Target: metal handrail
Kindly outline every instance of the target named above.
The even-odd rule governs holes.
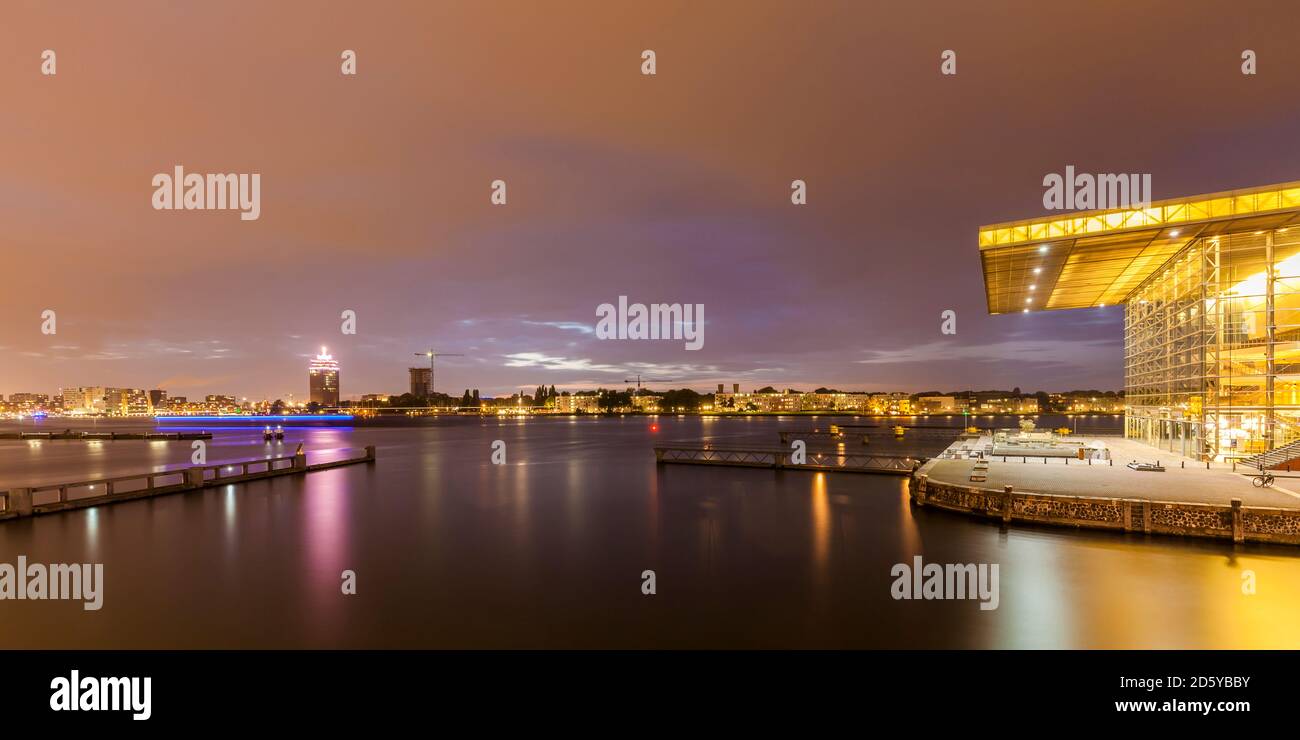
[[[107,478],[101,478],[72,482],[32,486],[28,488],[33,493],[64,488],[76,488],[153,478],[179,475],[184,476],[186,471],[194,469],[217,472],[221,469],[236,466],[242,466],[246,472],[247,466],[296,459],[294,455],[253,460],[228,462],[199,466],[187,466],[171,470],[150,472]]]
[[[846,470],[884,470],[896,472],[908,472],[924,459],[915,456],[882,454],[866,452],[807,450],[805,463],[788,462],[794,451],[784,448],[739,448],[704,446],[656,445],[654,449],[658,462],[673,462],[727,463],[797,469],[809,469],[813,466],[833,467]]]
[[[131,475],[25,487],[2,492],[5,506],[1,511],[7,518],[64,509],[99,505],[103,503],[204,488],[212,486],[307,472],[340,466],[375,461],[375,445],[366,445],[363,457],[351,457],[308,464],[306,453],[183,467]],[[35,495],[57,491],[57,502],[36,502]],[[145,485],[115,491],[117,483],[143,481]],[[69,491],[91,488],[90,494],[69,498]],[[159,479],[180,476],[180,481],[159,486]],[[101,483],[105,486],[104,493],[92,490]],[[15,490],[21,493],[16,504],[12,499]],[[237,470],[234,474],[222,475]]]

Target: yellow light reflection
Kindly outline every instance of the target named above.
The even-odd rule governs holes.
[[[831,520],[831,511],[827,488],[826,473],[818,472],[813,475],[812,506],[814,565],[819,576],[824,576],[828,565],[830,552]]]

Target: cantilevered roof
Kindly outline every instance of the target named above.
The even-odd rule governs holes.
[[[1300,181],[1282,184],[1153,202],[1148,208],[1080,211],[1027,220],[984,226],[979,229],[979,243],[989,309],[991,313],[1081,308],[1123,303],[1141,282],[1190,241],[1203,235],[1272,229],[1300,223]]]

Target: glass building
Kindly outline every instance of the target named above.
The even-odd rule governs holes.
[[[1194,458],[1220,460],[1247,457],[1300,440],[1300,182],[1281,185],[1163,201],[1137,208],[1071,213],[1066,216],[982,227],[980,245],[990,312],[994,313],[1125,305],[1125,435]]]

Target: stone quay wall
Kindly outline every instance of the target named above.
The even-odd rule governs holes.
[[[1236,542],[1261,542],[1300,545],[1300,510],[1263,507],[1243,507],[1240,500],[1234,498],[1229,506],[1130,499],[1056,495],[1016,491],[1009,485],[1000,490],[939,482],[920,472],[909,480],[910,496],[915,503],[1001,520],[1006,523],[1025,522],[1135,532],[1230,539]]]

